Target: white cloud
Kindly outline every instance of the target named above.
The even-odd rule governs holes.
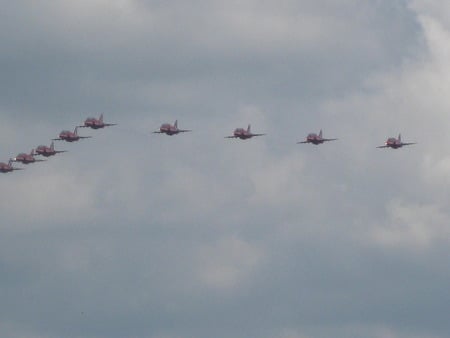
[[[374,74],[366,83],[365,91],[358,91],[346,98],[324,105],[328,111],[334,110],[354,122],[351,126],[353,130],[352,137],[362,141],[356,143],[358,147],[352,147],[356,166],[367,167],[367,179],[381,175],[389,181],[392,176],[394,185],[385,187],[384,194],[376,198],[385,200],[386,219],[377,224],[373,230],[377,242],[385,245],[424,249],[450,237],[448,227],[450,219],[444,202],[448,196],[449,181],[447,172],[448,164],[448,144],[450,140],[447,130],[450,123],[450,99],[446,93],[450,90],[450,48],[450,32],[444,26],[439,18],[419,13],[426,48],[418,52],[415,59],[406,59],[401,67],[388,72]],[[419,145],[393,152],[382,152],[374,153],[373,148],[376,144],[374,140],[377,136],[381,140],[389,136],[395,136],[401,132],[405,141],[417,141]],[[417,1],[412,8],[420,8]]]
[[[259,167],[251,177],[254,187],[254,192],[249,199],[250,204],[260,207],[270,206],[275,207],[287,207],[291,208],[302,200],[305,196],[305,187],[303,175],[304,160],[300,154],[290,154],[284,158],[274,157],[271,158],[267,157],[263,166]]]
[[[216,289],[231,289],[239,286],[250,277],[264,257],[263,250],[254,245],[236,237],[231,237],[227,238],[223,238],[216,242],[209,245],[205,245],[199,249],[198,258],[198,274],[200,282],[208,287]]]
[[[387,219],[386,224],[378,224],[374,231],[374,239],[385,246],[405,248],[415,251],[426,249],[440,242],[446,243],[450,242],[450,215],[437,206],[433,205],[405,204],[404,201],[393,200],[388,202]]]
[[[3,229],[24,232],[40,229],[56,224],[65,225],[77,224],[95,215],[94,182],[87,176],[75,174],[69,170],[57,170],[47,167],[39,174],[33,173],[33,164],[29,164],[25,171],[10,174],[12,178],[3,184],[2,191],[5,197],[0,207],[2,217],[7,221],[2,224]],[[38,163],[34,166],[44,165]]]

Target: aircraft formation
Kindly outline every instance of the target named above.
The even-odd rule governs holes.
[[[54,138],[49,146],[43,145],[39,145],[36,149],[32,149],[30,153],[20,153],[15,157],[9,159],[8,163],[0,162],[0,173],[8,173],[17,170],[23,170],[23,168],[14,167],[12,162],[19,162],[26,165],[33,163],[47,161],[44,159],[36,159],[36,155],[42,156],[47,158],[57,154],[67,152],[66,150],[55,150],[54,145],[54,141],[58,141],[75,142],[84,139],[90,138],[93,136],[82,136],[78,135],[78,128],[84,128],[99,129],[110,126],[113,126],[117,124],[103,123],[103,114],[101,114],[99,118],[93,118],[91,117],[86,119],[83,125],[76,126],[73,132],[66,130],[61,131],[58,138]]]
[[[32,149],[30,153],[20,153],[15,157],[9,159],[8,163],[0,162],[0,173],[7,173],[19,170],[23,170],[23,168],[14,167],[12,162],[19,162],[26,165],[32,163],[46,161],[45,159],[36,158],[35,156],[42,156],[47,158],[57,154],[67,152],[66,150],[55,150],[54,145],[54,141],[76,142],[82,139],[92,138],[92,136],[82,136],[78,135],[78,128],[90,128],[95,130],[117,125],[114,123],[104,123],[102,113],[99,118],[90,117],[85,120],[83,125],[76,126],[73,132],[68,130],[62,130],[57,138],[52,139],[50,146],[43,145],[39,145],[36,149]],[[167,123],[163,123],[158,130],[154,131],[155,134],[165,134],[171,136],[181,133],[190,132],[193,130],[179,128],[177,119],[173,124]],[[314,133],[309,133],[306,137],[304,141],[297,142],[297,144],[308,144],[319,145],[327,142],[339,140],[336,138],[324,138],[321,129],[318,134]],[[264,133],[252,133],[250,123],[247,128],[236,128],[231,136],[225,136],[225,138],[237,138],[242,140],[246,140],[253,137],[267,135]],[[390,137],[386,140],[384,144],[375,148],[385,148],[398,149],[404,146],[412,145],[417,143],[411,142],[403,142],[399,133],[398,138]]]

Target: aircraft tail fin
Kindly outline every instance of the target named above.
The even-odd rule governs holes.
[[[75,127],[74,132],[75,135],[79,135],[77,134],[78,128],[78,127]]]
[[[33,148],[30,153],[31,156],[34,156],[35,155],[35,151]]]
[[[401,142],[401,134],[399,134],[398,139],[399,142]]]
[[[248,133],[252,132],[251,131],[251,126],[249,123],[247,130]]]
[[[52,141],[50,145],[50,148],[53,152],[54,148],[54,141]]]
[[[175,128],[178,128],[178,122],[179,121],[175,120],[174,125]]]
[[[318,138],[323,138],[323,134],[322,129],[321,129],[318,136],[320,137]]]
[[[13,160],[14,159],[10,158],[8,163],[8,166],[12,167],[10,166],[12,166]]]
[[[99,121],[102,122],[103,122],[103,113],[102,113],[99,118]]]

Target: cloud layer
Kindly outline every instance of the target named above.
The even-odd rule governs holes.
[[[56,146],[70,151],[44,163],[26,166],[26,170],[2,176],[0,256],[0,331],[10,337],[280,337],[371,337],[375,338],[446,337],[450,329],[447,319],[450,304],[448,259],[450,232],[448,131],[450,102],[448,98],[450,22],[444,1],[340,1],[234,1],[115,1],[93,0],[72,2],[41,1],[38,5],[18,1],[5,4],[0,16],[1,30],[0,131],[4,160],[56,136],[61,129],[71,129],[89,115],[105,114],[105,119],[120,125],[99,131],[81,130],[95,138]],[[222,139],[235,128],[248,125],[268,136],[244,142]],[[418,145],[396,151],[374,149],[388,137],[399,134]],[[340,140],[317,147],[294,143],[319,129]],[[193,132],[172,137],[149,134],[162,123],[175,121]]]

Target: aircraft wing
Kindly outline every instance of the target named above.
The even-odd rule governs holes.
[[[65,151],[55,151],[55,154],[69,152],[67,151],[63,150]]]
[[[64,140],[60,138],[56,138],[54,139],[50,139],[53,141],[59,141]]]
[[[308,141],[301,141],[297,142],[297,144],[306,144],[310,142]]]
[[[402,143],[402,146],[413,145],[418,143]]]
[[[108,123],[104,123],[105,128],[106,127],[110,126],[114,126],[118,124]]]
[[[262,136],[267,135],[263,133],[261,134],[251,134],[252,138],[254,136]]]
[[[237,136],[225,136],[227,137],[223,137],[226,138],[237,138]]]
[[[386,145],[382,145],[384,146],[378,146],[375,148],[388,148],[388,146]]]
[[[153,131],[155,132],[151,132],[153,133],[160,134],[164,132],[159,131]]]
[[[333,138],[331,139],[323,139],[321,140],[325,142],[339,140],[337,138]]]
[[[179,128],[178,132],[190,132],[193,130],[180,130]]]

